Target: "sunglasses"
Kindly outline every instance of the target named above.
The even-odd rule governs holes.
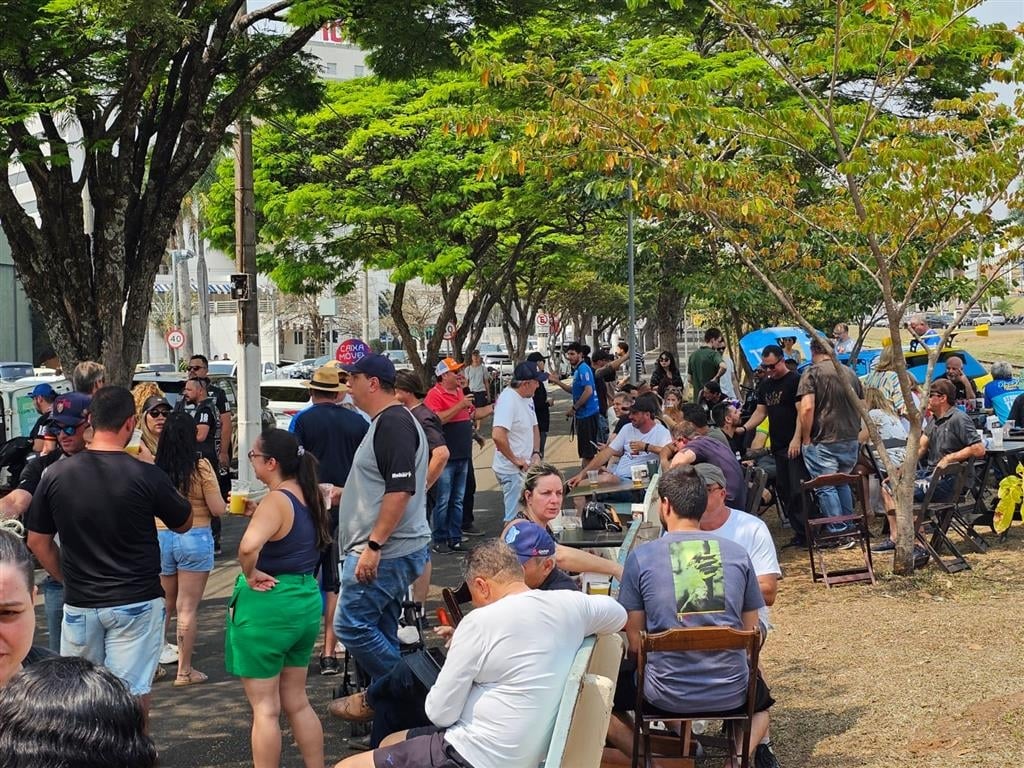
[[[66,426],[52,425],[50,428],[53,434],[63,434],[67,436],[73,436],[83,424],[72,426]]]
[[[767,371],[771,370],[777,366],[778,362],[774,363],[761,363],[760,368]]]
[[[167,418],[172,411],[168,408],[164,408],[160,407],[148,411],[149,415],[154,418]]]
[[[203,370],[205,366],[187,366],[186,369],[188,371],[196,371]]]

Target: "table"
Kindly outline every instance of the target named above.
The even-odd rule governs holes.
[[[1012,467],[1009,457],[1024,452],[1024,441],[1018,440],[1004,440],[1004,445],[1000,448],[987,447],[985,457],[982,461],[980,469],[977,473],[974,482],[974,490],[975,498],[974,519],[983,519],[989,516],[985,506],[984,491],[988,483],[990,473],[992,473],[997,487],[1000,479],[1015,472],[1015,463]],[[987,550],[987,543],[981,535],[974,532],[982,542],[976,542]]]
[[[629,525],[622,531],[617,532],[609,531],[586,530],[581,527],[572,529],[564,529],[557,537],[558,543],[564,546],[575,548],[608,548],[621,547],[625,541],[629,530]]]
[[[646,486],[636,487],[631,480],[622,480],[616,476],[614,481],[602,481],[595,486],[584,480],[571,491],[565,494],[565,498],[575,498],[585,496],[594,496],[609,495],[622,492],[646,492]]]

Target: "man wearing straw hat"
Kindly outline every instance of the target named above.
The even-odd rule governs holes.
[[[301,446],[315,456],[319,463],[319,476],[321,483],[343,488],[346,483],[355,453],[369,428],[367,422],[356,412],[338,405],[339,396],[349,389],[341,383],[337,366],[329,364],[317,369],[307,384],[313,405],[296,416],[293,431]],[[338,598],[340,580],[336,564],[339,560],[337,533],[339,519],[337,491],[332,495],[330,510],[334,542],[329,550],[323,554],[320,566],[322,588],[325,594],[325,625],[323,654],[320,659],[321,675],[333,675],[338,673],[339,665],[335,656],[336,638],[333,627],[333,617]]]

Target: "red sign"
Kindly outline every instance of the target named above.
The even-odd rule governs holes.
[[[186,337],[183,331],[177,328],[170,328],[165,335],[165,340],[168,346],[173,350],[181,349],[185,345]]]
[[[456,333],[456,327],[454,323],[449,321],[446,325],[445,330],[444,337],[443,335],[444,340],[451,340],[455,337]]]
[[[338,362],[344,365],[351,365],[355,363],[363,357],[371,353],[370,348],[361,339],[347,339],[340,343],[336,350],[335,357]]]
[[[320,42],[335,44],[347,44],[350,42],[344,35],[345,30],[343,22],[331,22],[323,26],[320,31]]]

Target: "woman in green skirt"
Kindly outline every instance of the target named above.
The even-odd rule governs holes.
[[[322,602],[314,570],[330,541],[329,517],[318,487],[316,458],[302,450],[293,434],[278,428],[264,432],[248,455],[256,477],[271,489],[257,507],[249,501],[246,512],[252,516],[237,552],[241,568],[228,608],[225,644],[226,671],[240,677],[253,711],[251,739],[254,768],[279,768],[281,744],[280,713],[287,715],[306,768],[324,768],[323,728],[306,695],[306,674],[312,651],[319,633]]]

